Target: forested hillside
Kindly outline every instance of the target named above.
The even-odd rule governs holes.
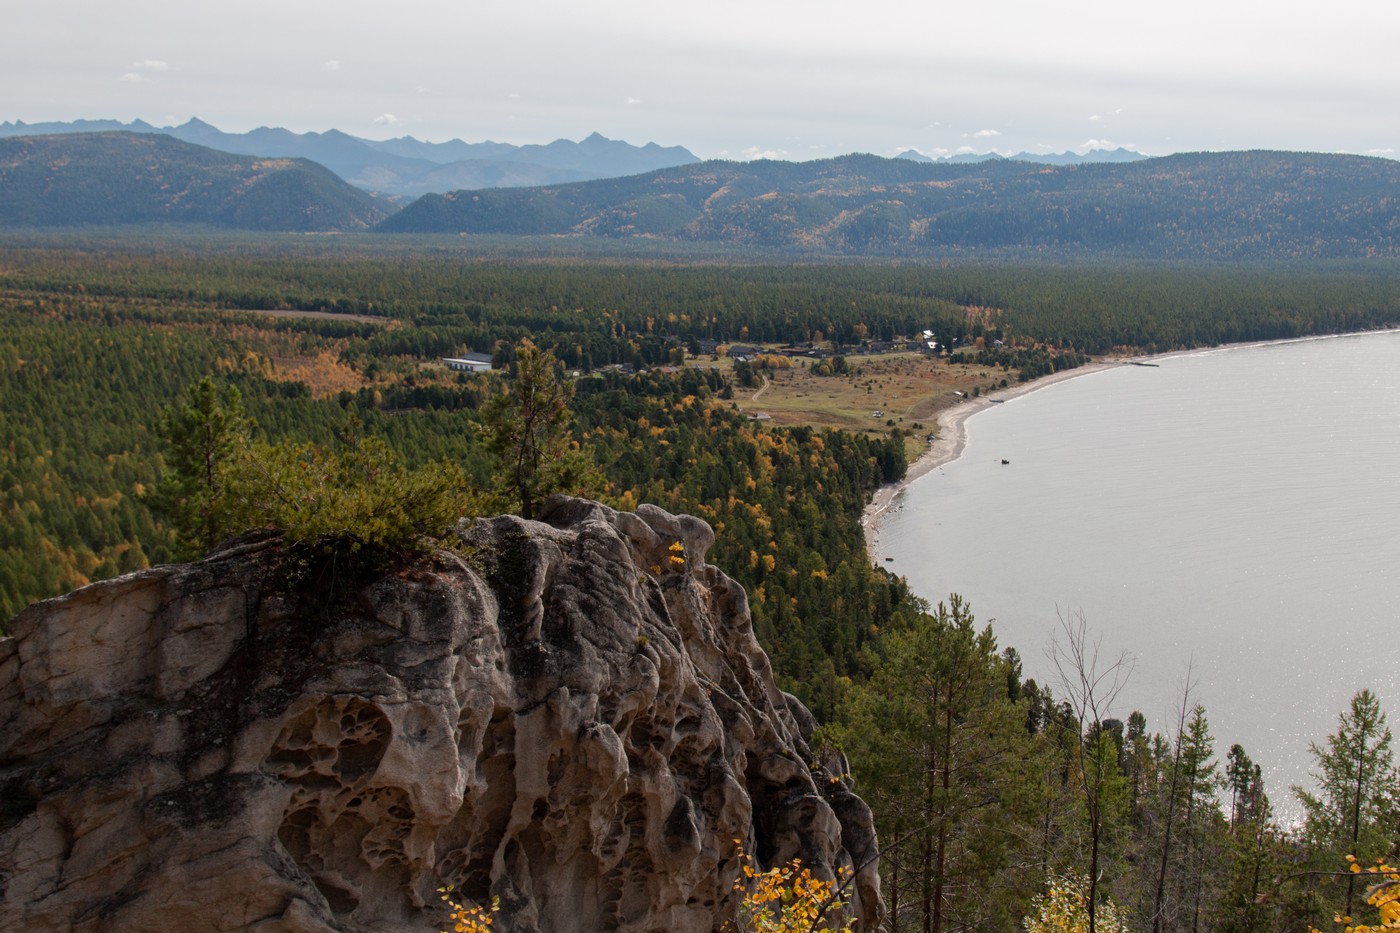
[[[386,232],[549,234],[735,243],[826,254],[900,256],[947,256],[1009,251],[1022,256],[1110,256],[1167,259],[1239,260],[1394,256],[1400,248],[1400,164],[1387,159],[1305,153],[1231,152],[1183,154],[1123,164],[1046,165],[1005,160],[963,164],[927,164],[858,154],[810,162],[706,162],[634,177],[534,189],[455,192],[424,197],[379,227]]]
[[[543,187],[464,190],[422,196],[402,211],[343,182],[319,164],[300,159],[233,156],[159,135],[126,132],[0,138],[0,225],[12,227],[94,226],[175,223],[264,231],[327,231],[565,237],[713,245],[811,256],[914,257],[1012,256],[1023,260],[1104,258],[1185,261],[1242,261],[1395,257],[1400,254],[1400,163],[1386,159],[1310,153],[1242,152],[1185,154],[1125,163],[1053,165],[1007,160],[936,165],[859,154],[803,163],[759,161],[697,163],[631,176]],[[589,138],[590,150],[623,144]]]
[[[127,133],[104,133],[0,138],[0,227],[61,227],[175,223],[260,231],[331,231],[367,229],[389,215],[394,207],[348,185],[322,166],[302,159],[271,159],[231,155],[162,136]]]
[[[1065,683],[1027,682],[1017,659],[960,599],[930,608],[867,558],[860,511],[875,488],[904,474],[910,443],[898,422],[847,432],[753,420],[735,407],[741,373],[719,351],[726,342],[813,345],[857,359],[927,328],[961,353],[1008,369],[1059,354],[1160,349],[1400,324],[1400,267],[1389,261],[1287,265],[959,263],[880,267],[498,257],[498,242],[219,236],[134,240],[89,235],[0,238],[0,619],[38,598],[185,554],[158,494],[175,461],[161,413],[207,376],[223,400],[237,392],[258,443],[295,443],[303,464],[354,451],[355,438],[370,439],[410,468],[446,461],[483,497],[499,471],[492,412],[520,381],[525,337],[575,372],[566,442],[596,470],[601,497],[625,509],[645,501],[705,518],[717,533],[708,557],[747,588],[755,627],[783,687],[802,697],[827,724],[822,741],[845,752],[861,792],[876,808],[893,930],[1085,930],[1091,902],[1096,930],[1292,930],[1365,910],[1365,885],[1347,884],[1347,854],[1369,861],[1393,852],[1400,793],[1379,698],[1360,691],[1332,737],[1317,736],[1318,786],[1301,803],[1306,825],[1280,827],[1268,798],[1282,795],[1243,747],[1215,749],[1206,712],[1189,696],[1161,699],[1179,711],[1169,723],[1108,710],[1116,672],[1085,651],[1092,633],[1067,625],[1061,644]],[[473,351],[494,355],[500,371],[473,375],[448,371],[439,358]],[[949,368],[963,363],[909,353],[912,365]]]

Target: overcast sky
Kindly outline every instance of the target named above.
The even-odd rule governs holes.
[[[1172,3],[1024,0],[840,0],[708,0],[698,3],[628,0],[378,0],[140,0],[5,0],[0,43],[0,122],[110,118],[171,124],[196,116],[232,133],[267,124],[301,132],[334,128],[364,137],[538,143],[599,133],[636,143],[682,144],[701,157],[806,159],[850,152],[1042,152],[1125,146],[1153,155],[1179,151],[1265,148],[1400,156],[1400,2],[1181,0]]]

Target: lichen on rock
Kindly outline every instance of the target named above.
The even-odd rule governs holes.
[[[751,627],[745,592],[704,558],[715,534],[705,522],[647,506],[623,514],[589,501],[554,497],[534,522],[508,516],[460,524],[463,547],[369,579],[339,581],[333,594],[289,588],[277,571],[278,541],[264,537],[235,541],[196,563],[153,568],[37,604],[15,617],[12,638],[0,641],[0,930],[441,930],[446,914],[434,890],[451,884],[464,900],[501,903],[495,927],[507,931],[711,931],[735,914],[738,844],[766,865],[799,858],[820,877],[855,871],[849,906],[858,929],[873,930],[882,914],[871,815],[839,772],[813,760],[810,713],[777,688]]]

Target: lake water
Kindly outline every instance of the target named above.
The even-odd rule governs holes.
[[[1400,373],[1400,331],[1216,350],[1160,359],[1158,367],[1121,366],[1047,387],[972,416],[962,457],[913,483],[881,523],[878,557],[932,603],[955,591],[968,599],[980,622],[992,621],[1000,644],[1019,650],[1028,675],[1052,684],[1046,652],[1060,615],[1082,612],[1107,658],[1128,652],[1136,666],[1113,714],[1146,713],[1151,731],[1171,732],[1188,668],[1212,726],[1219,760],[1236,741],[1262,766],[1271,798],[1283,817],[1297,815],[1289,785],[1311,785],[1309,741],[1323,742],[1355,691],[1370,686],[1400,729]]]

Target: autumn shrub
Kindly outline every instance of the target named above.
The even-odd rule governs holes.
[[[734,890],[744,892],[739,908],[737,930],[741,933],[852,933],[853,924],[845,915],[846,900],[842,896],[842,873],[832,880],[818,878],[797,859],[765,871],[755,867],[752,858],[743,850],[740,841],[735,841],[741,845],[736,855],[742,866],[742,876],[735,881]]]
[[[1376,931],[1400,929],[1400,871],[1382,859],[1373,868],[1363,868],[1353,856],[1347,856],[1349,872],[1359,880],[1369,883],[1365,893],[1366,903],[1377,912],[1373,923],[1357,923],[1353,917],[1338,913],[1334,918],[1335,923],[1343,927],[1344,933],[1372,933]],[[1320,933],[1316,928],[1310,928],[1311,933]]]
[[[1047,890],[1034,898],[1030,915],[1025,918],[1024,925],[1026,933],[1086,933],[1090,930],[1089,917],[1089,886],[1087,877],[1071,874],[1063,875],[1053,874],[1047,879]],[[1096,905],[1094,920],[1094,933],[1127,933],[1128,927],[1118,906],[1106,899]]]
[[[489,908],[474,904],[458,901],[453,886],[446,886],[438,889],[440,899],[449,906],[449,919],[452,924],[451,933],[488,933],[493,923],[494,916],[500,910],[499,897],[493,898]]]

